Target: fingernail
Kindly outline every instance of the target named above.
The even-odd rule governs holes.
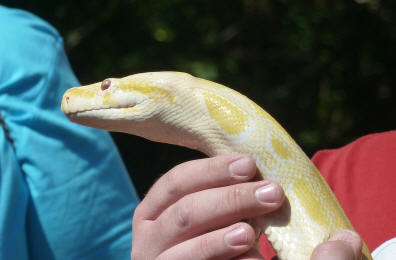
[[[232,230],[226,234],[224,238],[226,243],[230,246],[235,247],[248,245],[248,236],[247,231],[243,228],[238,228],[233,230]]]
[[[259,188],[255,191],[255,195],[257,199],[260,203],[266,204],[271,203],[279,203],[282,197],[279,189],[277,189],[276,185],[272,183],[267,183],[267,184]]]
[[[229,165],[229,170],[232,176],[236,178],[243,179],[247,179],[252,176],[253,171],[252,167],[253,163],[252,164],[252,159],[248,157],[243,157],[233,162]]]
[[[350,230],[341,230],[332,235],[329,239],[329,241],[336,241],[340,240],[345,241],[351,243],[356,243],[356,241],[360,241],[360,236],[356,233]]]

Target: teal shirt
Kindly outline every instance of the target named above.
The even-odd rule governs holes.
[[[134,209],[139,201],[116,147],[108,133],[72,123],[60,112],[61,97],[66,89],[79,84],[70,67],[64,52],[62,39],[54,28],[36,16],[20,10],[10,9],[0,6],[0,112],[1,116],[0,137],[0,260],[51,259],[126,259],[130,258],[131,240],[131,224]]]

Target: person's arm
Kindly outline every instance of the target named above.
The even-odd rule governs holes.
[[[251,181],[256,173],[256,167],[252,158],[239,155],[228,155],[188,162],[177,166],[164,175],[156,182],[140,205],[136,209],[133,221],[134,236],[131,255],[133,260],[149,259],[262,259],[259,253],[253,249],[255,234],[253,228],[242,220],[271,212],[279,208],[284,200],[284,192],[278,184],[267,181]],[[332,237],[329,241],[317,247],[312,256],[312,260],[325,259],[357,259],[361,245],[360,238],[352,232],[341,232]]]

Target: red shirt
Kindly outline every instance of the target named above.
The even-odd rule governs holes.
[[[339,149],[325,150],[317,152],[312,159],[313,162],[324,176],[357,231],[372,251],[386,241],[396,237],[396,130],[382,133],[369,135],[361,138]],[[263,236],[261,243],[261,251],[266,259],[270,259],[276,255],[267,241]]]

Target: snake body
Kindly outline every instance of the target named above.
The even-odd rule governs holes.
[[[125,132],[155,141],[174,144],[196,149],[210,156],[229,153],[242,153],[249,154],[255,158],[261,178],[278,182],[284,190],[287,200],[281,209],[269,215],[258,217],[250,221],[256,230],[265,233],[280,259],[309,259],[313,250],[318,244],[327,240],[332,233],[344,229],[354,229],[326,182],[307,156],[283,128],[267,112],[243,95],[222,85],[179,72],[152,72],[137,74],[118,79],[112,78],[90,85],[69,89],[65,94],[62,101],[62,111],[73,121],[85,125],[112,131]],[[363,259],[372,259],[367,246],[363,245]]]

